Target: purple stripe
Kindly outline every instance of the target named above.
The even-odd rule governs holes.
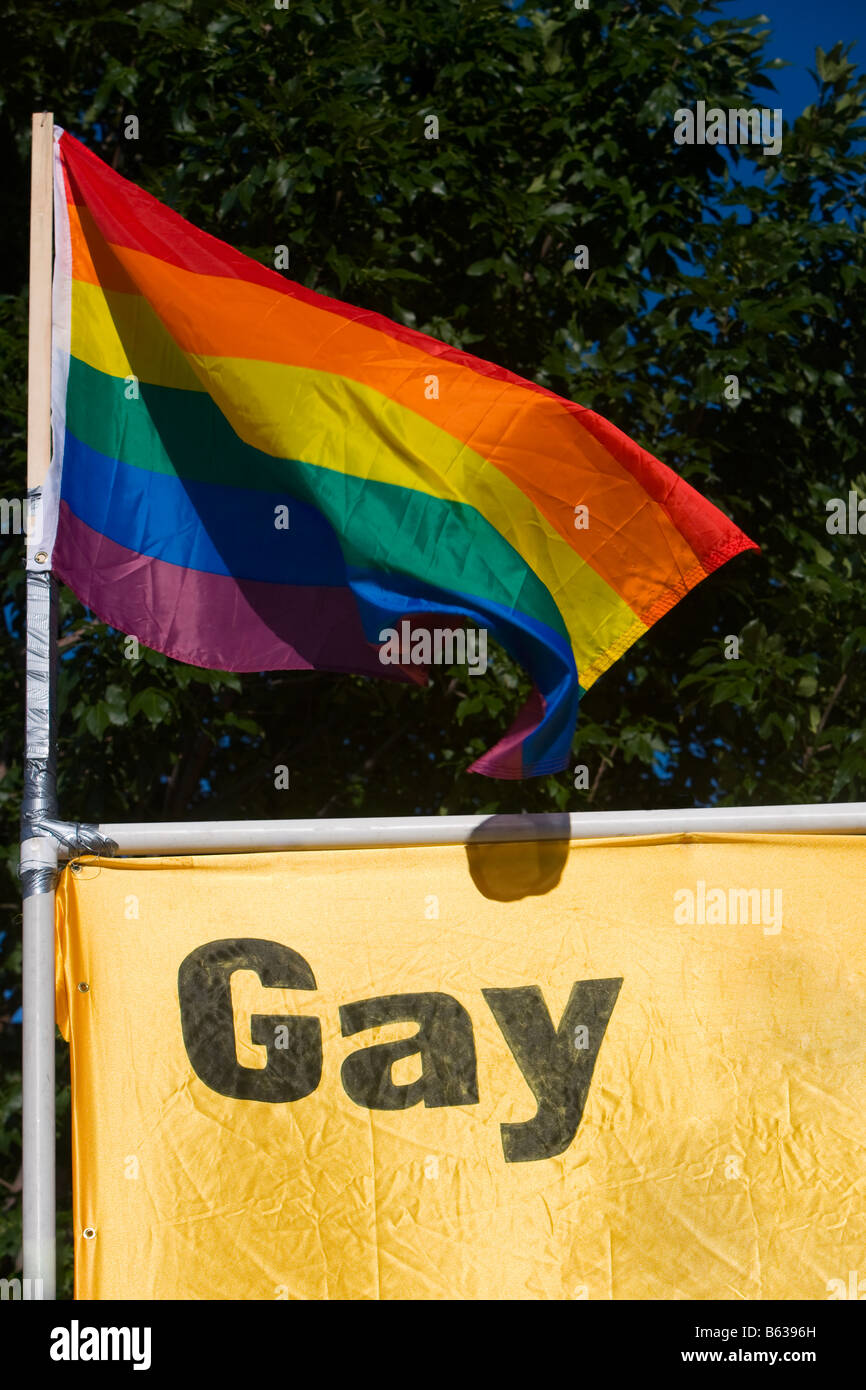
[[[546,702],[537,687],[533,687],[531,694],[506,735],[490,750],[472,764],[468,770],[485,775],[506,780],[519,780],[527,776],[536,775],[535,769],[524,767],[524,741],[527,734],[534,731],[542,721],[546,712]],[[562,768],[558,765],[550,770],[559,772]]]
[[[377,647],[366,641],[351,591],[345,587],[310,587],[243,580],[191,570],[139,554],[104,537],[76,518],[63,502],[51,568],[102,621],[177,660],[201,667],[241,672],[322,669],[402,680],[424,680],[423,675],[380,663]]]

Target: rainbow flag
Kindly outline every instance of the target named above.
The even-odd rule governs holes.
[[[55,447],[43,507],[45,562],[101,620],[182,662],[222,670],[316,669],[425,680],[413,662],[425,643],[394,648],[392,635],[466,626],[499,641],[535,682],[532,695],[507,735],[472,766],[499,779],[558,772],[567,765],[580,695],[638,638],[706,575],[754,543],[681,479],[599,415],[496,366],[377,315],[306,290],[193,226],[58,129],[56,135],[53,408]]]

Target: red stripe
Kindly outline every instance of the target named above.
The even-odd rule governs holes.
[[[637,482],[654,502],[662,508],[695,554],[707,575],[738,553],[760,549],[715,506],[678,475],[665,466],[614,425],[593,411],[565,402],[566,406],[580,414],[580,423]]]

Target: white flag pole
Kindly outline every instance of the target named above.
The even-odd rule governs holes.
[[[55,1072],[54,925],[57,843],[42,827],[43,818],[56,816],[56,602],[54,581],[45,566],[46,554],[35,555],[29,542],[34,515],[39,508],[51,455],[51,366],[53,188],[53,113],[41,112],[32,116],[27,467],[28,507],[26,625],[25,751],[20,870],[23,900],[23,1262],[24,1298],[55,1299],[56,1293],[55,1168]]]
[[[84,853],[113,856],[196,855],[315,849],[373,848],[606,838],[744,833],[759,834],[866,834],[866,802],[687,809],[455,816],[402,816],[335,819],[125,823],[104,823],[97,826],[59,822],[51,824],[60,843],[59,855],[62,860]]]

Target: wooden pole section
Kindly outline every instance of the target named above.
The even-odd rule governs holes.
[[[32,115],[29,313],[28,409],[27,488],[41,487],[47,475],[51,453],[50,402],[51,376],[52,280],[53,179],[53,112],[39,112]]]

